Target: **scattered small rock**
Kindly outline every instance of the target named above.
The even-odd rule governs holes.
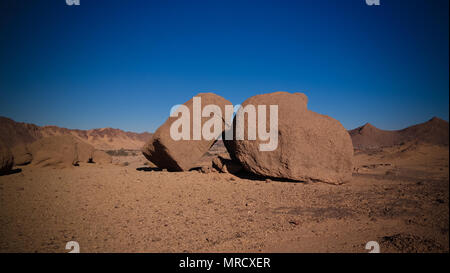
[[[202,173],[207,174],[212,172],[211,167],[207,166],[204,166],[200,167],[199,171]]]
[[[221,156],[217,156],[212,160],[212,164],[213,168],[222,173],[228,173],[235,174],[241,171],[242,170],[242,166],[237,162],[233,160],[229,159],[227,159]]]

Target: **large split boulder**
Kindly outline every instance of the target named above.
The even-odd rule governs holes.
[[[7,172],[11,170],[14,164],[14,158],[9,148],[1,141],[0,142],[0,174]]]
[[[170,171],[186,171],[199,166],[198,162],[214,143],[216,138],[220,136],[222,131],[217,133],[214,137],[214,139],[206,140],[201,136],[201,140],[194,140],[193,132],[194,108],[194,103],[193,98],[183,104],[190,110],[190,136],[188,140],[184,139],[175,140],[171,135],[170,130],[173,123],[180,119],[177,117],[169,117],[163,125],[159,127],[153,135],[152,139],[144,145],[142,151],[145,157],[161,169],[166,169]],[[225,121],[224,117],[225,109],[225,105],[231,105],[230,102],[222,97],[212,93],[200,93],[194,97],[201,98],[201,112],[206,105],[217,105],[221,110],[222,116],[201,117],[201,127],[209,120],[215,120],[222,124],[222,128],[225,129]]]
[[[249,98],[243,103],[242,107],[249,105],[267,105],[266,123],[268,129],[270,122],[269,105],[278,105],[278,144],[273,151],[260,151],[260,145],[269,141],[261,141],[259,137],[255,140],[248,140],[247,134],[249,126],[247,114],[244,120],[245,136],[244,140],[226,140],[225,145],[232,158],[240,162],[246,170],[262,176],[302,181],[321,181],[333,183],[340,183],[346,181],[351,177],[352,169],[353,146],[350,136],[340,122],[328,116],[313,112],[307,109],[307,98],[305,94],[299,93],[277,92],[268,94],[259,95]],[[236,116],[233,122],[233,128],[236,129]],[[237,132],[233,131],[234,137]]]

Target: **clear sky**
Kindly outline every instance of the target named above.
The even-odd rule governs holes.
[[[368,122],[382,129],[399,129],[437,116],[449,120],[449,0],[381,0],[381,6],[367,6],[364,0],[329,0],[255,1],[211,0],[206,1],[186,0],[175,1],[99,0],[80,0],[80,6],[67,6],[64,0],[1,0],[0,5],[0,114],[23,122],[83,129],[110,127],[140,132],[153,131],[166,119],[172,106],[186,101],[199,92],[215,92],[237,105],[252,95],[277,91],[304,92],[309,98],[309,109],[336,118],[349,130]]]

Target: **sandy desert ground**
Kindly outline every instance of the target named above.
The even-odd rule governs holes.
[[[67,252],[65,246],[68,241],[78,241],[81,252],[367,252],[364,245],[369,241],[378,241],[382,252],[449,252],[449,160],[448,147],[411,143],[370,152],[355,151],[355,168],[352,180],[342,185],[319,183],[296,183],[261,179],[244,173],[237,176],[225,173],[203,173],[196,171],[176,173],[159,170],[148,165],[142,155],[114,157],[112,165],[82,164],[77,167],[58,169],[22,166],[20,172],[0,177],[0,252]]]

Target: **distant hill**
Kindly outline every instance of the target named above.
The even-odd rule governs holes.
[[[10,147],[20,144],[33,142],[38,139],[45,137],[51,136],[72,135],[92,145],[97,149],[105,150],[132,149],[139,149],[143,146],[145,142],[151,138],[152,134],[147,132],[141,133],[128,132],[118,129],[106,128],[86,130],[70,129],[53,126],[39,126],[32,124],[17,122],[11,119],[4,117],[0,117],[0,140]]]
[[[0,116],[0,140],[10,147],[24,143],[30,143],[38,139],[49,136],[72,135],[92,145],[97,149],[105,150],[132,149],[139,149],[151,138],[152,134],[147,132],[141,133],[127,132],[119,129],[105,128],[86,130],[70,129],[53,126],[38,126],[33,124],[18,122],[8,118]],[[357,149],[374,149],[393,146],[412,141],[427,143],[443,146],[449,146],[449,122],[435,117],[426,122],[411,126],[401,130],[385,130],[379,129],[368,123],[360,127],[348,131],[353,141],[353,146]],[[216,146],[224,145],[219,141]]]
[[[449,123],[446,121],[436,117],[434,117],[427,122],[411,126],[401,130],[395,130],[391,131],[379,129],[368,123],[363,126],[348,131],[353,141],[353,146],[357,149],[372,149],[397,145],[411,141],[415,141],[419,143],[428,143],[443,146],[449,146]]]

